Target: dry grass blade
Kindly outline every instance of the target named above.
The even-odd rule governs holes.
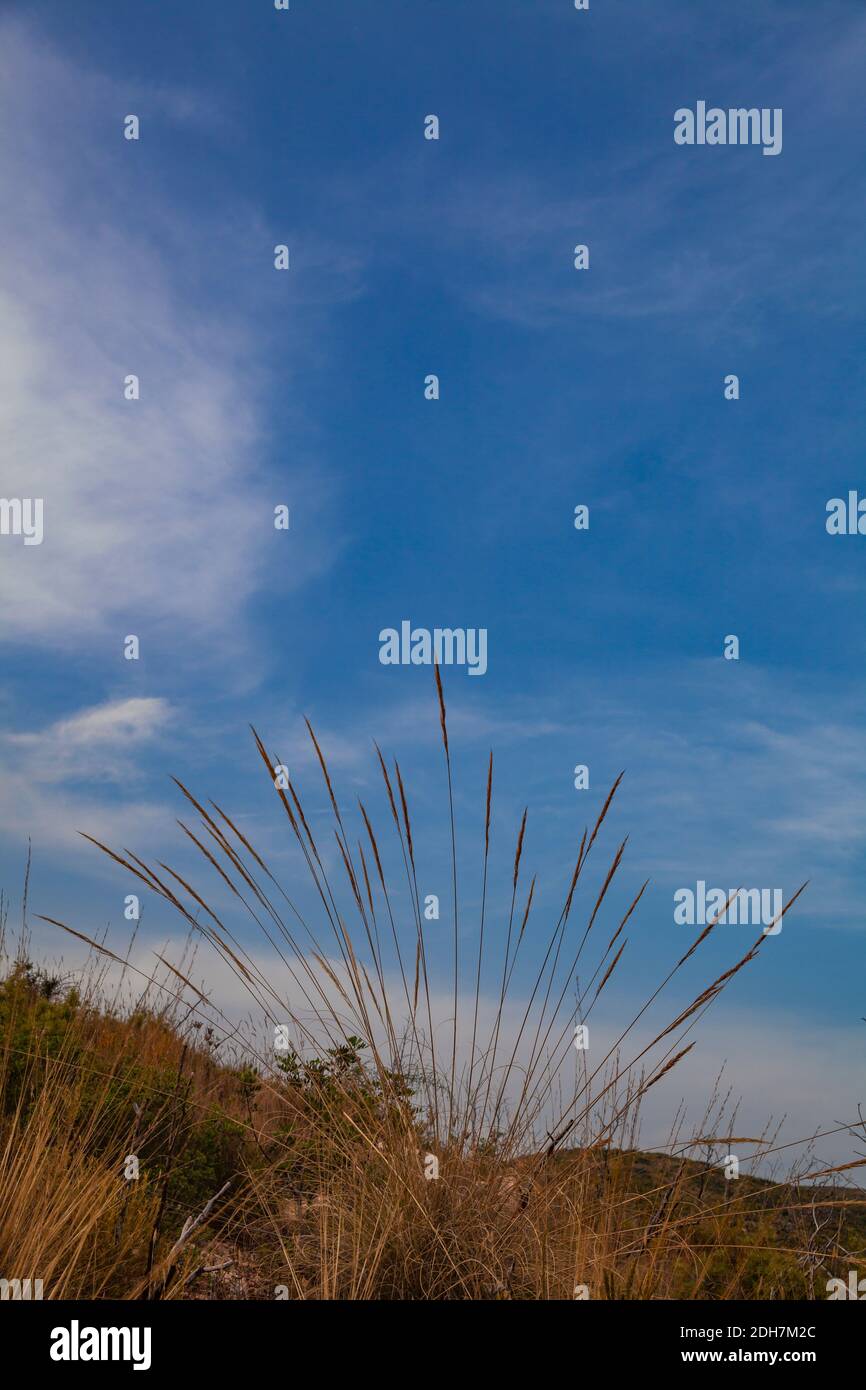
[[[92,983],[59,996],[19,961],[0,990],[0,1260],[46,1270],[55,1296],[185,1298],[208,1287],[219,1295],[252,1264],[258,1268],[240,1296],[270,1296],[277,1285],[297,1299],[570,1299],[576,1278],[600,1298],[814,1297],[816,1260],[850,1259],[862,1198],[828,1184],[866,1161],[802,1165],[783,1181],[744,1175],[738,1185],[720,1179],[715,1146],[751,1145],[764,1164],[782,1147],[771,1127],[758,1138],[737,1137],[736,1106],[716,1092],[690,1135],[676,1107],[668,1143],[647,1154],[638,1145],[641,1103],[697,1046],[685,1037],[759,952],[766,931],[737,959],[652,1021],[641,1022],[724,916],[718,913],[623,1020],[620,984],[631,922],[648,884],[630,886],[628,909],[600,932],[625,873],[626,837],[601,865],[590,858],[623,777],[617,778],[564,873],[552,912],[524,807],[515,842],[495,863],[492,751],[483,790],[483,844],[478,921],[458,899],[455,788],[442,673],[433,665],[447,780],[454,941],[425,926],[419,885],[428,882],[427,846],[398,761],[373,744],[386,795],[342,813],[323,747],[306,721],[328,799],[312,807],[253,728],[254,745],[289,820],[288,853],[308,885],[286,893],[278,870],[220,806],[175,785],[201,821],[179,827],[200,873],[94,844],[183,923],[188,942],[180,954],[157,950],[158,976],[140,970],[123,954],[49,916],[42,918],[87,947]],[[198,985],[198,949],[212,951],[247,1001],[247,1019],[227,1018]],[[119,1179],[124,1161],[147,1154],[138,1185]],[[124,987],[107,1006],[104,983],[117,968]],[[578,1050],[578,1038],[592,1012],[593,1048]],[[824,1230],[818,1211],[835,1214],[832,1237]]]

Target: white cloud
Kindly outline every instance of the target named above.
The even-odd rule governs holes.
[[[145,119],[140,143],[124,141],[121,126],[131,100],[155,122],[205,121],[192,96],[137,90],[75,67],[13,18],[0,22],[0,182],[15,194],[5,200],[0,278],[0,436],[4,454],[3,495],[44,498],[44,542],[26,549],[9,537],[0,542],[0,584],[5,638],[59,645],[109,637],[119,644],[128,632],[218,645],[218,636],[239,644],[238,620],[282,537],[273,527],[273,506],[286,500],[309,517],[322,500],[322,484],[311,467],[269,483],[258,465],[264,447],[261,348],[243,318],[238,262],[252,242],[268,260],[270,234],[250,211],[226,205],[214,220],[177,212],[177,202],[155,190]],[[292,533],[287,585],[299,583],[328,564],[326,549]],[[140,401],[124,400],[124,378],[131,373],[140,377]],[[286,343],[298,348],[301,336],[290,321]]]
[[[31,776],[37,781],[56,781],[76,777],[97,778],[118,775],[118,754],[124,755],[135,746],[149,741],[166,725],[172,713],[169,703],[162,698],[146,697],[106,702],[56,722],[40,732],[14,733],[5,736],[4,742],[10,748],[18,751]],[[128,763],[123,761],[123,778],[128,774]],[[44,755],[40,758],[31,757],[38,750]]]
[[[0,739],[0,832],[16,842],[32,837],[38,848],[81,848],[80,830],[112,843],[129,843],[136,848],[149,847],[174,824],[165,807],[129,794],[140,775],[135,762],[135,753],[149,747],[170,724],[174,710],[161,698],[134,698],[103,703],[60,720],[38,732],[10,733]],[[96,795],[81,788],[89,783],[111,784],[112,796]]]
[[[61,749],[80,749],[91,750],[95,747],[148,739],[164,723],[169,713],[168,703],[160,698],[147,697],[114,701],[84,710],[68,718],[59,720],[41,733],[13,734],[7,736],[9,742],[21,747],[34,746],[47,742],[51,746],[59,745]]]

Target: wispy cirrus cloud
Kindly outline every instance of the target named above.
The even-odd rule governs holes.
[[[621,326],[653,318],[712,345],[727,333],[738,341],[761,340],[760,325],[780,311],[826,320],[855,318],[864,279],[859,237],[865,208],[857,182],[840,178],[828,137],[841,149],[853,139],[863,153],[863,138],[851,125],[849,112],[859,97],[866,26],[863,14],[839,3],[817,36],[795,8],[771,0],[749,25],[749,43],[730,48],[721,41],[724,24],[685,4],[653,16],[653,31],[667,58],[648,68],[642,61],[644,36],[624,13],[593,17],[605,36],[592,51],[599,73],[590,95],[568,107],[552,106],[550,119],[570,123],[572,160],[539,168],[494,149],[483,168],[474,167],[475,148],[444,135],[449,164],[447,201],[432,192],[425,172],[413,155],[402,150],[389,156],[393,194],[377,200],[375,230],[379,245],[398,258],[425,236],[432,221],[449,254],[449,291],[481,316],[540,332],[592,320]],[[673,145],[674,111],[701,98],[723,105],[783,107],[786,143],[780,161],[753,160],[752,151],[680,150]],[[385,186],[382,167],[341,191],[345,203]],[[571,28],[576,46],[584,17],[552,0],[546,18]],[[590,245],[590,273],[572,271],[572,246]],[[641,116],[623,129],[623,109],[635,107]]]
[[[150,697],[109,701],[60,719],[37,731],[11,732],[0,738],[0,832],[16,843],[32,838],[40,848],[67,850],[80,847],[79,830],[110,840],[149,845],[172,828],[172,817],[162,805],[140,794],[145,774],[138,760],[151,752],[171,725],[175,712],[167,700]]]
[[[237,650],[245,608],[268,573],[289,589],[327,568],[338,544],[317,544],[315,521],[330,492],[323,471],[310,459],[275,478],[261,462],[270,447],[264,402],[272,381],[262,337],[240,305],[238,262],[270,266],[274,236],[257,211],[233,202],[221,208],[218,228],[159,189],[147,152],[148,120],[184,129],[210,124],[194,94],[136,87],[91,71],[54,51],[49,38],[11,16],[0,22],[0,179],[16,196],[5,201],[0,222],[0,441],[4,453],[3,495],[44,498],[44,542],[27,550],[7,537],[0,546],[0,639],[61,648],[133,632],[214,655],[224,641]],[[276,558],[273,507],[283,501],[305,516],[307,530],[291,534],[291,566]],[[279,363],[284,374],[305,338],[292,302]],[[141,142],[123,140],[123,120],[132,100],[145,115]],[[140,400],[124,399],[124,381],[132,373],[140,379]],[[317,298],[315,267],[298,300]]]
[[[137,747],[151,742],[170,722],[173,712],[166,699],[154,697],[135,697],[127,699],[110,701],[58,720],[40,732],[10,733],[5,736],[4,743],[24,757],[41,749],[48,757],[33,761],[33,775],[39,781],[56,781],[79,777],[87,779],[118,778],[127,779],[130,769],[129,756]],[[122,766],[117,762],[120,755],[123,759]]]

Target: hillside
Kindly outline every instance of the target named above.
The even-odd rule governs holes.
[[[46,1298],[573,1298],[576,1289],[593,1298],[825,1298],[826,1279],[866,1265],[866,1195],[858,1189],[771,1181],[746,1175],[727,1182],[718,1163],[607,1146],[517,1156],[452,1144],[440,1150],[437,1180],[425,1179],[428,1137],[408,1079],[394,1077],[386,1090],[364,1059],[364,1040],[351,1038],[314,1061],[291,1054],[275,1069],[250,1064],[186,1007],[155,1008],[149,999],[113,1006],[20,960],[0,983],[0,1276],[42,1278]]]

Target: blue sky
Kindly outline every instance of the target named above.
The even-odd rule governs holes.
[[[866,17],[858,3],[638,4],[500,3],[318,3],[139,2],[48,4],[5,5],[0,21],[0,172],[13,193],[0,212],[2,495],[45,497],[44,545],[0,538],[0,868],[7,893],[19,893],[28,836],[33,844],[32,908],[122,942],[123,878],[76,837],[78,829],[182,862],[170,773],[230,807],[277,858],[285,840],[246,731],[253,721],[325,814],[300,722],[312,718],[347,803],[359,795],[383,812],[370,739],[401,759],[424,854],[423,891],[449,892],[444,787],[431,671],[380,665],[378,631],[401,623],[488,629],[488,673],[447,672],[466,913],[476,904],[487,750],[496,755],[495,861],[505,888],[521,813],[530,806],[527,854],[544,909],[562,897],[581,830],[625,768],[603,850],[631,836],[612,913],[650,876],[614,1002],[625,1010],[682,948],[671,899],[681,885],[811,887],[736,988],[741,1091],[799,1093],[805,1035],[817,1077],[836,1059],[838,1109],[855,1110],[866,1052],[864,965],[864,538],[827,536],[826,501],[864,487],[864,205]],[[784,150],[675,146],[674,110],[697,103],[784,109]],[[730,963],[748,943],[729,926],[708,946],[708,969]],[[772,1081],[750,1065],[750,1027],[779,1065]],[[158,904],[144,907],[147,932],[161,939],[175,927]],[[716,1072],[725,1036],[708,1046],[700,1078]],[[141,401],[122,400],[125,373],[141,374]],[[274,244],[290,246],[291,271],[273,270]],[[291,506],[291,531],[273,531],[272,510]],[[125,634],[140,635],[141,660],[123,660]],[[590,790],[573,790],[574,764],[589,764]],[[138,143],[121,136],[129,111],[142,120]],[[574,244],[590,246],[590,270],[574,271]],[[740,661],[722,659],[727,633],[740,637]],[[588,532],[571,524],[577,503],[591,507]],[[426,374],[440,376],[441,399],[424,400]],[[726,374],[740,376],[741,399],[724,400]],[[427,114],[440,116],[440,140],[422,138]]]

